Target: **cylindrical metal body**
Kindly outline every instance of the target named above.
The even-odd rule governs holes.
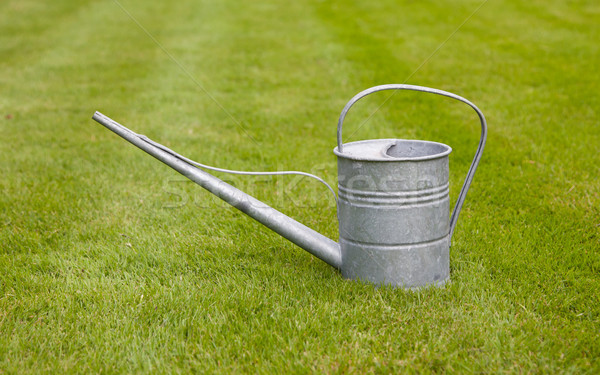
[[[452,148],[443,144],[432,142],[389,139],[382,139],[346,143],[341,154],[337,147],[334,151],[338,158],[339,218],[340,243],[342,255],[342,275],[347,278],[408,288],[443,284],[449,279],[449,208],[449,170],[448,157]]]

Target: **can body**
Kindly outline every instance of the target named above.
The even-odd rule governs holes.
[[[416,288],[432,285],[441,286],[449,280],[449,165],[448,155],[452,151],[449,146],[434,142],[391,139],[381,139],[355,142],[345,144],[343,153],[333,150],[338,158],[338,175],[339,201],[338,214],[342,263],[341,272],[345,278],[361,280],[381,285],[389,285],[407,288]]]

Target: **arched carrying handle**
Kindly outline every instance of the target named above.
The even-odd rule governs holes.
[[[460,101],[468,105],[473,108],[479,117],[481,124],[481,135],[478,147],[452,213],[450,224],[449,235],[451,240],[458,218],[459,214],[465,199],[468,190],[482,155],[487,136],[487,124],[483,113],[472,103],[468,100],[462,97],[452,93],[436,89],[420,86],[401,84],[388,84],[369,88],[355,95],[346,105],[342,111],[338,121],[337,136],[338,151],[343,154],[342,131],[342,126],[346,115],[352,106],[360,99],[368,95],[379,91],[390,90],[409,90],[430,93],[449,97]]]

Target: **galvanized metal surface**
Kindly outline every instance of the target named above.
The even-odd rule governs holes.
[[[219,179],[196,167],[194,162],[155,142],[130,130],[98,112],[92,118],[139,148],[166,164],[241,211],[341,271],[343,277],[406,288],[417,288],[428,285],[443,285],[449,278],[449,247],[456,221],[485,145],[487,127],[484,116],[478,108],[464,98],[444,91],[409,85],[384,85],[371,88],[353,97],[343,110],[338,121],[338,146],[333,150],[338,159],[338,215],[340,234],[340,244],[335,242]],[[435,142],[393,139],[368,140],[342,144],[342,127],[344,119],[352,105],[363,97],[375,92],[392,89],[421,91],[451,97],[470,105],[477,113],[481,122],[481,140],[451,217],[449,217],[449,175],[448,156],[452,150],[449,146]]]
[[[411,288],[432,284],[441,285],[449,278],[449,179],[448,154],[452,151],[448,146],[432,142],[383,139],[354,142],[345,145],[344,153],[334,150],[338,157],[339,221],[340,242],[343,262],[341,270],[343,277],[368,281],[378,284],[386,284]],[[391,157],[388,153],[391,148],[408,150],[417,156]],[[375,158],[372,153],[363,150],[379,148],[380,156]]]
[[[371,88],[360,93],[351,99],[342,112],[338,124],[338,146],[333,150],[338,158],[338,213],[342,259],[341,273],[344,277],[406,288],[417,288],[429,285],[442,285],[449,280],[449,250],[451,237],[465,196],[480,159],[485,142],[487,129],[484,117],[478,109],[464,98],[443,91],[410,85],[385,85]],[[342,144],[342,128],[344,119],[352,105],[362,98],[374,92],[391,89],[420,91],[452,97],[471,105],[481,117],[482,138],[451,219],[449,212],[449,146],[435,142],[395,139],[367,140]]]

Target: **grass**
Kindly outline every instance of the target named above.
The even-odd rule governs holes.
[[[377,373],[412,372],[598,373],[600,369],[600,126],[598,119],[600,8],[596,1],[487,2],[456,31],[482,2],[467,0],[449,3],[392,1],[221,2],[66,1],[7,0],[0,3],[0,307],[0,373],[100,373],[276,372]],[[335,270],[181,179],[177,174],[90,120],[95,109],[187,156],[218,166],[250,170],[292,169],[316,172],[333,184],[337,180],[334,147],[337,116],[348,99],[368,86],[407,82],[452,91],[473,101],[486,113],[490,129],[487,147],[458,224],[451,253],[451,284],[442,289],[407,292],[344,280]],[[361,128],[361,124],[390,94],[382,93],[365,99],[351,111],[345,128],[347,140],[392,137],[434,140],[451,145],[451,197],[455,199],[478,139],[478,120],[470,108],[450,100],[416,93],[397,93]],[[330,238],[337,238],[335,211],[324,190],[303,179],[224,177]],[[121,4],[197,81],[201,88],[145,34],[117,4]]]

